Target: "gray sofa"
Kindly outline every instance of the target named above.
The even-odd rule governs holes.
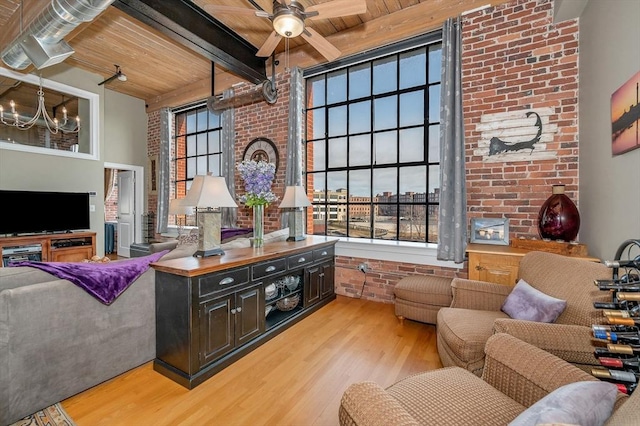
[[[0,268],[0,425],[4,426],[46,407],[112,378],[155,358],[155,272],[151,268],[141,276],[108,307],[74,284],[34,268],[26,267]],[[162,259],[190,256],[195,250],[194,244],[176,247]]]

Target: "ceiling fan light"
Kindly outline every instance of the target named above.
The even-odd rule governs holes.
[[[273,18],[273,26],[275,31],[282,36],[287,38],[291,38],[299,36],[304,30],[304,22],[299,17],[292,13],[282,13]]]

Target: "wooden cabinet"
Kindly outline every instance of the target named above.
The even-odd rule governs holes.
[[[74,233],[52,234],[45,234],[0,238],[0,253],[4,261],[37,260],[59,262],[79,262],[92,257],[96,255],[96,233],[92,232],[72,232]],[[38,253],[39,259],[30,259],[25,256],[20,256],[22,246],[29,249],[29,253]],[[39,252],[35,247],[39,247]]]
[[[518,248],[514,248],[510,246],[498,246],[483,244],[468,244],[467,251],[469,259],[468,270],[469,279],[490,282],[498,284],[514,286],[517,282],[519,273],[519,264],[522,257],[531,250]],[[586,256],[573,256],[592,261],[599,261],[599,259]]]
[[[158,262],[152,265],[156,270],[156,354],[154,369],[189,389],[193,388],[274,336],[335,298],[334,284],[334,241],[324,237],[307,237],[305,241],[273,243],[259,249],[233,249],[220,256],[201,258],[192,257]],[[269,288],[269,297],[266,296],[265,288]]]

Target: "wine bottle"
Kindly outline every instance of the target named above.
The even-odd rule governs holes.
[[[593,376],[603,379],[608,380],[619,381],[631,383],[637,383],[640,373],[636,373],[631,371],[606,369],[595,368],[591,370]]]
[[[598,330],[606,331],[619,332],[636,332],[636,333],[640,332],[639,328],[635,326],[617,325],[609,325],[595,324],[597,325],[592,325],[592,329],[594,332]]]
[[[628,292],[632,289],[627,288],[624,292],[621,291],[616,294],[616,296],[619,300],[636,301],[640,301],[640,292],[637,292],[636,293],[634,289],[633,292]],[[640,287],[639,286],[639,291],[640,291]]]
[[[594,331],[594,338],[608,340],[615,343],[629,344],[640,343],[640,335],[636,332],[616,332],[598,331]]]
[[[607,347],[594,347],[594,357],[598,359],[602,357],[616,358],[625,359],[633,359],[635,356],[632,354],[626,354],[614,352],[609,351]]]
[[[625,354],[630,355],[640,355],[640,345],[618,344],[607,344],[607,350],[613,353]]]
[[[612,302],[594,302],[594,308],[599,309],[609,309],[626,310],[634,306],[638,306],[637,302],[630,301],[626,301]]]
[[[619,391],[627,395],[629,395],[636,389],[637,385],[637,383],[615,383],[615,384],[618,388]]]
[[[640,284],[636,282],[632,283],[605,283],[600,282],[597,285],[600,290],[611,290],[624,291],[635,292],[640,291]]]
[[[606,317],[609,324],[617,325],[636,326],[640,326],[640,318],[630,318],[612,317],[608,316],[610,317]]]
[[[626,358],[627,359],[622,358],[606,357],[601,357],[597,359],[601,365],[606,367],[617,368],[625,368],[638,369],[640,366],[640,362],[638,357]]]
[[[602,310],[603,315],[607,316],[624,318],[639,317],[640,315],[640,307],[636,306],[630,309],[622,310]]]
[[[604,262],[605,266],[611,268],[630,267],[640,269],[640,255],[633,259],[627,260],[611,260],[613,261],[605,260]]]

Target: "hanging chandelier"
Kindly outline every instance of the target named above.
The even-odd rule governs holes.
[[[4,107],[0,104],[0,121],[2,124],[16,128],[20,130],[28,130],[37,124],[42,125],[42,121],[51,134],[64,133],[78,133],[80,129],[80,117],[70,120],[68,119],[66,107],[63,104],[62,113],[62,121],[59,121],[57,117],[51,117],[47,111],[45,105],[44,91],[42,85],[42,78],[40,78],[40,84],[37,92],[38,102],[37,110],[33,117],[25,119],[18,113],[15,102],[12,99],[9,106],[11,111],[5,113]]]

